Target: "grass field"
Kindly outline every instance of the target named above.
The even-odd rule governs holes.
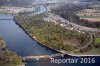
[[[83,54],[87,54],[85,55],[89,54],[93,55],[96,54],[100,54],[100,48],[93,48],[93,49]],[[95,40],[95,45],[100,44],[100,37],[96,37]]]
[[[95,40],[95,45],[98,44],[100,44],[100,37],[96,37]]]
[[[75,53],[75,55],[100,55],[100,48],[94,48],[96,47],[92,48],[90,51],[83,53]],[[96,37],[95,40],[95,45],[96,45],[100,44],[100,37]]]
[[[100,16],[80,16],[80,18],[100,18]]]
[[[100,16],[80,16],[80,19],[89,20],[87,21],[94,22],[100,22]]]

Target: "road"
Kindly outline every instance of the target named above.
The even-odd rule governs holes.
[[[75,23],[70,22],[67,20],[59,16],[59,15],[52,14],[54,18],[54,15],[57,16],[58,16],[58,17],[61,21],[64,20],[62,21],[67,23],[65,24],[71,25],[75,28],[81,31],[85,30],[84,31],[96,32],[100,32],[100,29],[94,28],[90,28],[85,26],[81,26]],[[50,14],[51,14],[51,13],[50,12]]]

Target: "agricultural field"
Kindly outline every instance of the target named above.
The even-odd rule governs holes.
[[[100,18],[100,16],[80,16],[80,18]]]
[[[92,22],[100,22],[100,16],[80,16],[80,19],[84,19],[89,21]]]

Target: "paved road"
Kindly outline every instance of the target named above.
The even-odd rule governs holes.
[[[82,30],[94,32],[100,32],[100,29],[95,28],[91,28],[83,26],[81,26],[75,23],[70,22],[67,20],[59,16],[59,20],[60,19],[64,21],[68,24],[72,25],[74,27],[80,29],[78,30]]]

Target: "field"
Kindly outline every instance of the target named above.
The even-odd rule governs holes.
[[[96,37],[95,41],[96,45],[98,43],[100,43],[100,38],[98,37]]]
[[[94,48],[96,47],[92,48],[93,49],[85,53],[85,55],[97,55],[95,54],[99,55],[98,54],[100,55],[100,48]],[[95,40],[95,45],[100,45],[100,37],[96,37]]]
[[[80,18],[100,18],[100,16],[80,16]]]
[[[100,44],[100,37],[96,37],[95,40],[95,45]]]
[[[93,47],[90,51],[83,53],[79,53],[81,52],[78,53],[73,54],[75,55],[100,55],[100,48]],[[100,44],[100,37],[96,37],[95,40],[95,46]]]
[[[92,22],[96,22],[96,21],[100,22],[100,16],[80,16],[80,19],[84,19]]]

